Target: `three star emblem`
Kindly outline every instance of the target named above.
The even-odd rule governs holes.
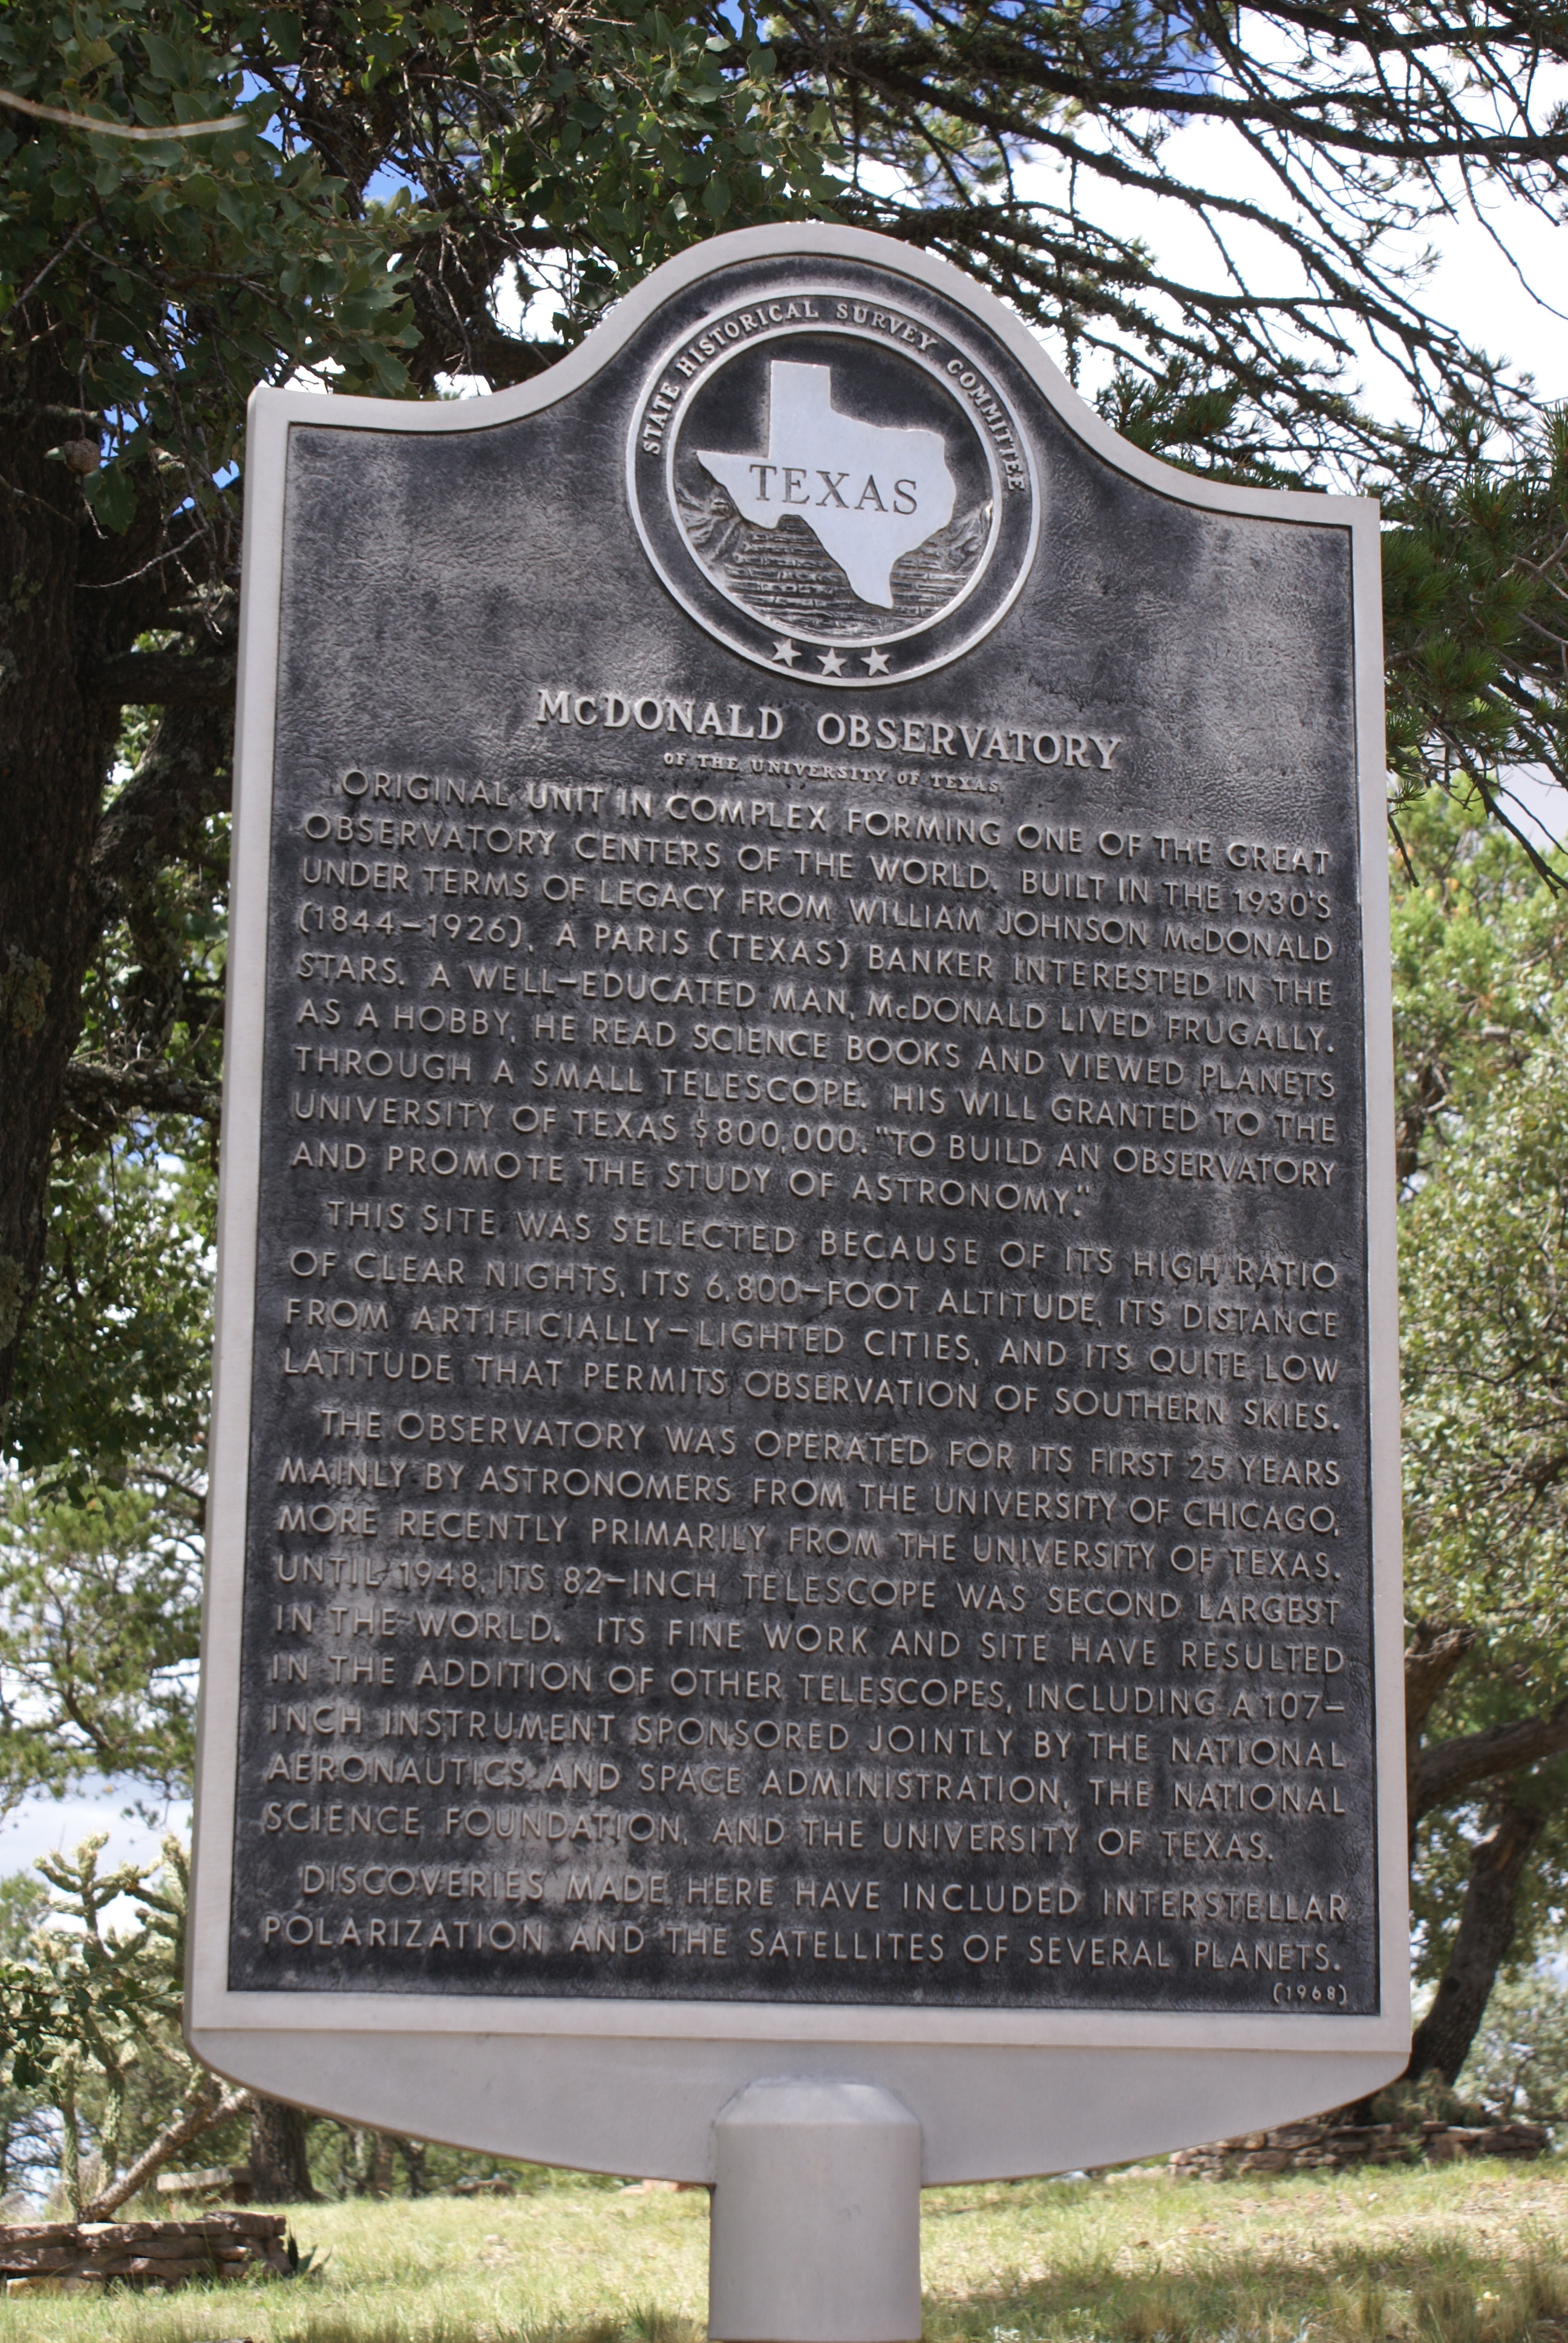
[[[789,638],[775,639],[772,654],[773,661],[791,669],[801,657],[801,650]],[[889,672],[889,657],[879,649],[873,649],[861,656],[869,678]],[[819,654],[820,671],[824,676],[839,676],[844,672],[844,659],[836,650],[829,649]]]

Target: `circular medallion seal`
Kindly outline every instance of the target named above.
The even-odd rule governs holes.
[[[870,300],[861,287],[792,285],[717,311],[669,348],[641,387],[627,450],[629,504],[643,546],[664,584],[689,614],[729,648],[764,667],[843,688],[900,682],[953,661],[995,628],[1023,586],[1038,537],[1040,492],[1025,432],[993,369],[923,312]]]

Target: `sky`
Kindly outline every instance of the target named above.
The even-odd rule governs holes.
[[[1540,393],[1548,399],[1568,399],[1568,275],[1563,258],[1567,232],[1517,199],[1495,198],[1487,203],[1484,224],[1462,205],[1406,247],[1406,257],[1430,244],[1438,262],[1422,284],[1421,306],[1493,356],[1534,375]],[[1169,271],[1214,287],[1223,283],[1215,246],[1189,209],[1106,184],[1093,195],[1093,213],[1108,228],[1143,235]],[[1226,126],[1197,123],[1171,133],[1162,151],[1167,170],[1188,182],[1276,210],[1280,189],[1260,158]],[[1272,239],[1243,226],[1227,226],[1226,235],[1243,267],[1258,269],[1258,283],[1275,292],[1294,290]],[[1391,417],[1402,410],[1401,385],[1395,371],[1365,342],[1359,388],[1373,410]],[[1053,164],[1040,161],[1020,174],[1020,191],[1060,199],[1064,180]]]
[[[29,1798],[0,1823],[0,1877],[29,1869],[36,1857],[55,1851],[70,1854],[86,1838],[102,1831],[109,1835],[105,1862],[156,1862],[166,1829],[189,1837],[190,1805],[179,1805],[170,1808],[167,1821],[152,1827],[135,1816],[126,1820],[124,1810],[136,1795],[136,1785],[102,1782],[86,1785],[79,1795],[58,1801],[49,1797]]]

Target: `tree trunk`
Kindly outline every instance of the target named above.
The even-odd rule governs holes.
[[[427,2149],[425,2142],[398,2137],[397,2145],[405,2167],[407,2182],[407,2192],[410,2197],[419,2197],[430,2193],[427,2162]]]
[[[0,1423],[11,1397],[18,1336],[45,1259],[48,1164],[65,1070],[82,1026],[82,979],[98,933],[99,911],[90,865],[100,801],[118,730],[118,709],[86,684],[113,597],[82,592],[84,512],[80,482],[48,449],[73,434],[61,420],[61,402],[76,396],[75,380],[35,353],[0,370],[7,419],[0,434],[0,670],[4,689],[0,730],[0,1096],[5,1102],[0,1138]],[[123,542],[113,543],[114,558],[125,558]]]
[[[186,2107],[166,2125],[124,2172],[97,2192],[83,2208],[83,2217],[95,2221],[109,2219],[118,2207],[141,2190],[178,2151],[204,2134],[250,2105],[250,2093],[241,2088],[226,2093],[216,2077],[208,2077],[198,2086]]]
[[[256,2095],[253,2103],[250,2130],[250,2157],[252,2200],[265,2205],[313,2201],[315,2197],[306,2152],[310,2118],[302,2108]]]
[[[106,665],[160,620],[184,580],[156,558],[162,523],[152,476],[124,534],[106,533],[93,521],[69,455],[91,466],[99,442],[100,418],[76,405],[82,395],[76,367],[65,360],[45,307],[31,311],[35,337],[0,364],[0,1432],[12,1399],[19,1335],[44,1265],[50,1153],[68,1064],[83,1027],[83,980],[111,908],[94,862],[102,802],[121,729],[121,699],[106,679]]]
[[[1483,1835],[1473,1849],[1466,1895],[1450,1956],[1431,2006],[1415,2031],[1406,2078],[1412,2082],[1431,2072],[1452,2087],[1483,2015],[1498,1968],[1508,1954],[1514,1934],[1518,1889],[1545,1823],[1545,1806],[1533,1775],[1499,1785],[1486,1812]]]

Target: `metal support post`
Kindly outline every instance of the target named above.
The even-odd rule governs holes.
[[[854,2082],[781,2079],[751,2083],[727,2104],[715,2122],[715,2180],[710,2234],[709,2333],[723,2343],[918,2343],[921,2329],[920,2268],[920,2127],[907,2107],[883,2088]]]

